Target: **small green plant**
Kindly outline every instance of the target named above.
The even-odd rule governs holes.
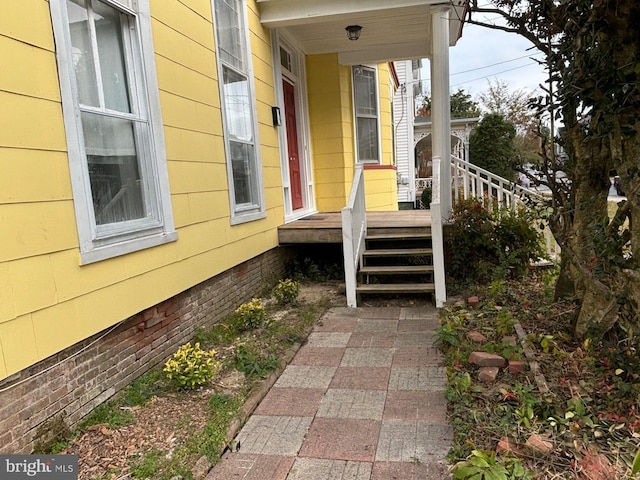
[[[451,402],[462,402],[462,400],[467,394],[472,384],[471,378],[469,372],[452,372],[449,376],[445,393],[446,399]]]
[[[300,286],[299,282],[290,279],[286,279],[280,281],[273,291],[273,295],[278,305],[296,305],[298,296],[300,291]]]
[[[192,389],[205,384],[213,378],[219,371],[221,367],[220,363],[214,360],[215,350],[206,351],[201,348],[199,342],[192,346],[190,342],[181,346],[178,350],[165,364],[163,370],[169,379],[173,381],[182,389]]]
[[[264,324],[266,317],[264,306],[261,300],[254,297],[250,302],[242,304],[235,311],[240,323],[239,327],[243,330],[247,330],[259,328]]]
[[[452,469],[455,479],[466,480],[494,480],[531,479],[534,477],[534,473],[525,468],[520,459],[511,457],[498,457],[495,452],[482,450],[473,450],[470,455],[466,460],[456,463]]]
[[[442,348],[453,347],[460,345],[460,339],[458,333],[455,329],[452,324],[448,322],[442,326],[435,329],[435,338],[434,343]]]
[[[498,312],[498,314],[495,326],[497,334],[501,336],[513,334],[514,332],[514,321],[511,314],[504,308]]]
[[[273,354],[265,356],[260,354],[256,349],[246,345],[240,345],[237,350],[236,355],[236,369],[244,373],[248,377],[258,377],[263,378],[267,376],[269,372],[275,369],[279,366],[279,359]]]

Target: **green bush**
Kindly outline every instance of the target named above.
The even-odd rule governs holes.
[[[243,304],[235,310],[235,312],[239,320],[239,328],[242,330],[247,330],[259,328],[264,324],[266,317],[264,306],[261,300],[254,297],[250,302]]]
[[[300,290],[300,286],[299,282],[289,279],[285,279],[280,281],[273,291],[273,295],[278,305],[293,305],[297,304],[297,300]]]
[[[425,209],[429,209],[432,199],[432,188],[428,187],[427,187],[425,188],[424,188],[421,194],[421,202]]]
[[[461,200],[454,205],[452,216],[453,223],[450,230],[451,260],[449,272],[454,280],[472,283],[487,283],[499,278],[512,277],[517,278],[522,276],[528,269],[530,262],[544,257],[544,252],[541,233],[536,227],[536,222],[533,213],[525,209],[512,210],[508,209],[490,211],[479,199]]]
[[[163,370],[169,379],[176,383],[180,389],[193,389],[208,382],[218,373],[221,367],[220,362],[214,361],[215,350],[207,351],[202,350],[198,342],[192,347],[190,342],[181,346],[177,351],[165,364]]]

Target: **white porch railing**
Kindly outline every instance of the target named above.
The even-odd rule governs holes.
[[[491,208],[495,205],[499,208],[515,208],[519,205],[527,205],[532,203],[543,204],[547,201],[544,194],[531,188],[526,188],[466,161],[451,155],[452,167],[452,180],[453,196],[454,200],[474,198],[486,198]],[[543,232],[547,254],[553,261],[559,258],[560,248],[546,223]],[[434,175],[434,179],[416,179],[416,191],[428,185],[437,185]],[[434,266],[436,261],[434,250]],[[437,171],[434,164],[433,172]],[[432,224],[434,218],[432,210]]]
[[[358,267],[361,263],[364,249],[365,236],[367,231],[364,180],[363,170],[362,165],[356,165],[351,191],[348,200],[347,205],[341,210],[343,245],[345,280],[347,303],[348,307],[357,307],[357,297],[356,292]]]

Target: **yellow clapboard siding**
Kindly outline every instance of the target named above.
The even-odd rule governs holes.
[[[214,107],[220,108],[220,104],[218,90],[218,83],[213,79],[201,73],[186,67],[164,57],[158,55],[156,58],[156,65],[158,76],[159,89],[168,93],[172,94]]]
[[[217,79],[217,71],[214,51],[193,41],[187,36],[165,25],[157,20],[152,19],[152,25],[155,53],[166,58],[209,77],[213,79]]]
[[[122,258],[115,258],[80,266],[77,249],[59,252],[48,255],[56,287],[58,301],[63,302],[113,284],[123,280]]]
[[[54,45],[50,14],[48,1],[42,0],[31,0],[5,1],[0,2],[0,32],[4,35],[52,51],[54,50]]]
[[[4,357],[4,353],[2,345],[2,338],[0,338],[0,378],[3,378],[7,376],[7,372]]]
[[[205,133],[214,134],[222,131],[222,122],[220,109],[212,106],[203,104],[195,101],[166,92],[160,90],[160,99],[163,116],[163,121],[164,125]]]
[[[20,259],[8,263],[8,273],[11,280],[14,301],[16,313],[19,316],[54,305],[58,301],[54,276],[51,263],[48,255],[37,256]]]
[[[195,42],[211,50],[215,48],[213,35],[213,28],[211,22],[203,17],[183,3],[175,1],[171,2],[166,0],[152,0],[150,6],[152,17],[156,20],[161,22],[170,28],[187,36]]]
[[[6,374],[10,375],[19,371],[34,363],[44,357],[40,356],[36,346],[34,331],[31,315],[29,314],[4,323],[0,323],[0,338],[4,339],[2,340],[3,353],[5,362]]]
[[[63,152],[58,152],[12,148],[0,148],[0,198],[0,203],[32,202],[37,201],[71,199],[72,197],[68,159],[67,154]]]
[[[210,23],[212,22],[212,10],[211,12],[212,5],[211,0],[179,0],[184,4],[206,20]],[[153,4],[152,2],[151,10],[153,15],[154,9]],[[160,2],[167,1],[165,0],[155,0]]]
[[[0,251],[0,262],[10,260],[70,249],[79,247],[73,205],[72,201],[59,201],[57,202],[49,202],[0,205],[0,236],[3,240],[3,245]]]
[[[42,99],[0,91],[0,126],[0,146],[65,151],[66,147],[65,133],[60,103]]]
[[[221,164],[190,162],[184,162],[170,161],[168,164],[169,176],[172,193],[187,193],[209,191],[226,190],[228,186],[226,174],[226,164]]]
[[[7,65],[11,65],[11,68],[0,68],[0,90],[56,101],[60,101],[60,93],[55,56],[53,52],[7,37],[0,35],[0,51]]]
[[[13,294],[13,289],[12,282],[9,276],[9,262],[0,263],[0,323],[16,318],[15,304]]]
[[[199,162],[225,163],[224,148],[224,140],[221,132],[214,134],[193,131],[175,127],[165,126],[165,141],[168,160],[192,161]]]

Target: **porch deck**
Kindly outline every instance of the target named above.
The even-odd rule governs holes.
[[[342,243],[341,212],[324,212],[314,214],[281,226],[278,229],[279,244],[330,243]],[[431,224],[431,215],[429,210],[400,210],[396,211],[385,211],[367,212],[368,234],[384,233],[384,229],[393,229],[396,233],[406,228],[406,233],[420,229],[430,230]]]

